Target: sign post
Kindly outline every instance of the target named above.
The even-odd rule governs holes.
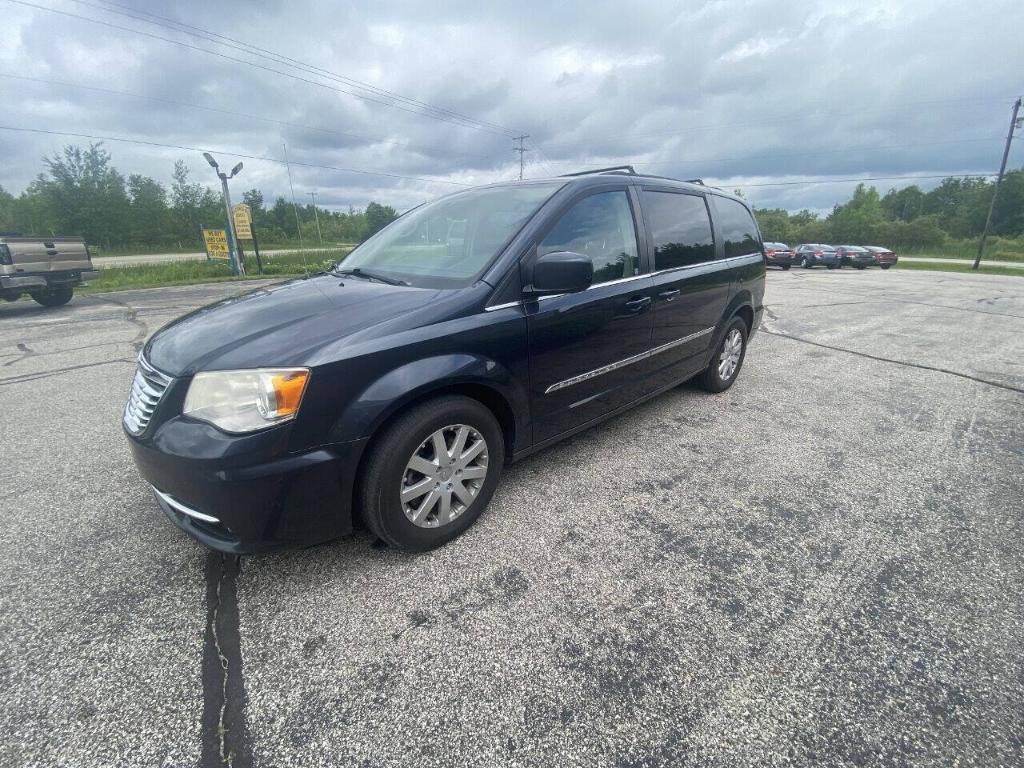
[[[202,231],[208,259],[214,259],[227,261],[231,260],[228,240],[226,230],[222,229],[204,229]]]
[[[238,242],[239,251],[241,254],[241,240],[253,240],[257,263],[258,273],[262,275],[262,265],[255,233],[255,228],[252,222],[251,211],[250,207],[244,203],[238,203],[232,207],[232,213],[234,229]]]

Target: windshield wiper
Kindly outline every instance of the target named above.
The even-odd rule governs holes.
[[[339,269],[333,270],[332,274],[339,275],[344,275],[348,274],[389,284],[399,286],[407,286],[410,284],[405,281],[365,270],[360,267],[349,269]]]

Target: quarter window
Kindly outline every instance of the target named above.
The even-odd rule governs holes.
[[[594,272],[593,283],[596,284],[639,274],[640,269],[635,228],[626,191],[613,191],[594,194],[581,200],[566,212],[538,246],[538,256],[555,251],[570,251],[586,255],[592,260]]]
[[[755,253],[761,251],[756,224],[747,208],[737,201],[722,197],[716,197],[715,204],[719,226],[723,240],[725,258]]]
[[[642,195],[645,214],[651,230],[655,251],[655,270],[663,270],[710,261],[714,259],[714,240],[706,202],[701,196],[665,192],[644,191]]]

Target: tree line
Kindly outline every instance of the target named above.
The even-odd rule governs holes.
[[[941,246],[949,239],[959,240],[976,238],[981,234],[992,197],[994,182],[981,177],[963,178],[945,178],[934,190],[926,192],[916,185],[890,190],[882,196],[875,187],[860,184],[847,202],[836,205],[825,217],[806,209],[793,215],[782,209],[754,209],[765,239],[791,244],[820,242],[839,244],[874,244],[897,248],[933,248]],[[1017,238],[1024,235],[1024,168],[1006,173],[993,215],[990,233],[1002,238]]]
[[[175,162],[170,188],[152,178],[138,174],[125,175],[113,167],[110,154],[98,143],[83,147],[68,145],[54,157],[43,157],[45,169],[17,197],[0,187],[0,232],[34,235],[74,235],[84,237],[87,243],[109,249],[144,248],[202,248],[201,227],[224,228],[226,215],[221,194],[191,179],[187,165],[181,160]],[[318,243],[316,217],[325,242],[360,242],[396,218],[398,213],[390,206],[370,201],[365,210],[332,211],[309,204],[294,206],[282,196],[268,204],[259,188],[242,192],[241,200],[249,205],[261,244]]]
[[[116,169],[101,142],[84,147],[69,145],[54,157],[43,157],[45,170],[16,197],[0,187],[0,231],[44,235],[81,235],[89,244],[109,248],[202,248],[201,226],[224,227],[225,217],[221,195],[190,178],[188,167],[181,159],[175,163],[170,187],[140,173],[126,176]],[[755,209],[765,239],[793,244],[807,242],[878,244],[896,248],[934,248],[951,239],[975,238],[982,232],[994,183],[981,177],[947,178],[927,193],[915,185],[881,194],[872,186],[858,185],[851,198],[824,216],[806,209],[792,214],[783,209]],[[269,203],[258,188],[244,191],[240,198],[250,206],[261,244],[318,243],[316,216],[325,242],[360,242],[396,218],[395,208],[370,201],[365,210],[332,211],[309,204],[295,206],[282,196]],[[991,234],[1005,238],[1024,237],[1024,168],[1006,174],[993,217]]]

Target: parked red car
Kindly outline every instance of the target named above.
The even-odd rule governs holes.
[[[779,266],[784,270],[789,270],[796,257],[795,252],[789,246],[784,243],[778,242],[764,242],[764,254],[767,265]]]
[[[876,264],[884,270],[889,268],[893,265],[897,263],[898,259],[895,253],[887,248],[876,246],[866,246],[866,249],[872,253]]]

